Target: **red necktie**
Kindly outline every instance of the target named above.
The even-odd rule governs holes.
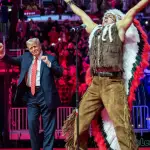
[[[31,77],[31,92],[33,96],[35,93],[36,79],[37,65],[37,57],[36,59],[35,57],[34,62],[32,66]]]

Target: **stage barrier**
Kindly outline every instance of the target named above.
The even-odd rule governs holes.
[[[30,139],[28,129],[27,113],[27,109],[25,108],[10,108],[9,113],[9,139],[12,140],[26,140]],[[150,127],[149,122],[150,120],[149,115],[149,111],[148,107],[144,105],[145,106],[133,106],[132,117],[132,126],[134,127],[134,131],[137,133],[141,133],[142,134],[145,132],[150,132]],[[67,118],[74,108],[72,107],[61,107],[57,108],[57,119],[55,135],[55,139],[64,139],[64,137],[62,133],[62,128],[64,120],[68,119]],[[41,117],[39,118],[40,124],[40,128],[39,132],[42,134],[43,133],[42,124],[42,119]],[[91,136],[91,129],[92,131],[91,127],[89,131],[89,132]]]

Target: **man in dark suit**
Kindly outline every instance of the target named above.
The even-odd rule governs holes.
[[[29,50],[29,52],[26,52],[21,56],[14,58],[11,57],[6,54],[2,43],[0,43],[0,58],[11,64],[20,66],[21,71],[20,72],[20,78],[19,78],[17,90],[15,99],[19,99],[20,101],[20,96],[24,96],[24,99],[26,99],[27,103],[28,123],[31,142],[32,148],[32,150],[40,150],[39,131],[39,116],[41,115],[43,120],[44,138],[43,146],[44,150],[52,150],[53,148],[54,140],[54,136],[56,117],[56,108],[60,105],[60,101],[58,93],[56,88],[54,79],[54,75],[57,77],[61,77],[63,72],[61,67],[58,64],[55,57],[52,56],[47,54],[42,51],[41,46],[39,39],[35,38],[31,38],[33,39],[29,39],[26,43],[27,47]]]

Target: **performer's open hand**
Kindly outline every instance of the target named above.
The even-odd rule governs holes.
[[[0,55],[3,55],[4,53],[4,47],[2,43],[0,43]]]
[[[47,56],[43,56],[41,57],[42,61],[46,63],[48,67],[51,67],[51,62],[49,61]]]

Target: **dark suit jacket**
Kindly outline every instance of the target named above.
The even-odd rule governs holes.
[[[52,109],[58,107],[60,104],[60,100],[58,92],[56,88],[55,83],[54,76],[59,77],[61,77],[63,72],[61,67],[59,66],[55,57],[47,54],[45,53],[43,53],[44,56],[48,56],[48,58],[51,63],[51,68],[47,67],[47,65],[42,61],[41,60],[40,78],[40,82],[41,88],[44,94],[44,98],[49,108]],[[32,63],[33,57],[31,53],[30,52],[26,52],[21,56],[13,58],[7,55],[5,55],[3,59],[8,63],[13,65],[17,65],[20,66],[20,75],[19,79],[16,93],[15,100],[19,98],[20,100],[20,96],[25,96],[26,91],[25,78],[26,75]]]

